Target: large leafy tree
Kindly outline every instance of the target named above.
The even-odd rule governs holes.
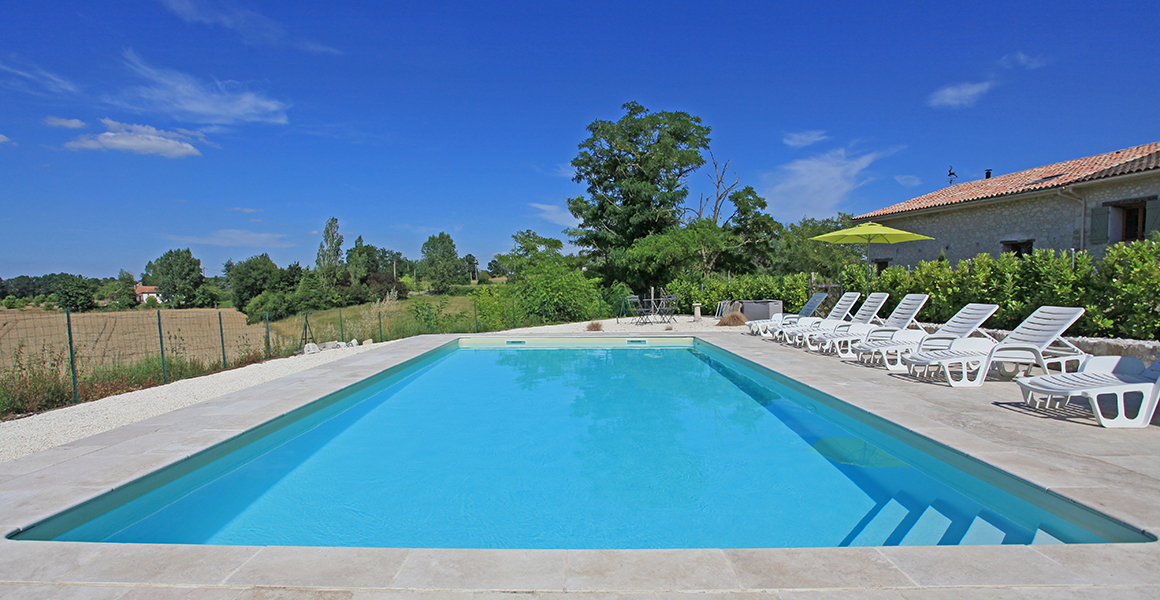
[[[93,298],[96,288],[93,282],[79,275],[67,275],[57,281],[55,294],[58,305],[74,312],[82,312],[91,310],[97,306]]]
[[[233,264],[228,276],[231,296],[234,306],[239,310],[245,311],[248,304],[251,300],[267,290],[278,291],[277,289],[281,274],[280,270],[266,252]]]
[[[623,105],[626,114],[615,122],[597,120],[588,126],[590,137],[579,145],[580,153],[571,163],[576,169],[575,182],[587,184],[588,196],[568,199],[569,210],[581,223],[567,231],[578,246],[589,249],[595,266],[607,279],[626,281],[638,288],[656,282],[659,274],[651,271],[651,266],[628,259],[627,253],[636,241],[653,234],[663,233],[679,224],[681,209],[688,195],[687,180],[689,175],[705,162],[700,152],[708,148],[710,128],[701,124],[701,119],[683,112],[651,112],[634,101]]]
[[[451,285],[467,283],[466,265],[458,256],[455,244],[450,235],[444,232],[430,236],[421,249],[423,257],[421,271],[430,281],[432,291],[439,293],[444,293],[448,291]]]
[[[174,308],[187,308],[195,305],[196,293],[205,281],[199,260],[192,255],[191,249],[171,249],[151,263],[154,278],[161,297]]]

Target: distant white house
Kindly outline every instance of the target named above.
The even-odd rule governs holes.
[[[163,302],[156,286],[152,286],[136,285],[135,292],[138,303],[145,303],[150,297],[154,298],[158,302]]]
[[[871,260],[881,268],[890,265],[914,266],[921,260],[934,260],[942,253],[953,263],[985,252],[997,256],[1002,252],[1026,253],[1039,248],[1058,250],[1086,250],[1099,259],[1110,244],[1144,238],[1160,228],[1160,141],[1139,146],[1006,174],[953,185],[855,218],[855,222],[873,221],[892,227],[931,236],[934,240],[871,245]]]

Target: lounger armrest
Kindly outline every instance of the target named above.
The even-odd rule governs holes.
[[[1080,368],[1080,372],[1091,372],[1112,373],[1128,375],[1138,375],[1142,374],[1146,367],[1138,358],[1126,356],[1089,356]]]
[[[938,350],[945,350],[950,348],[954,342],[962,338],[957,336],[943,335],[932,335],[927,336],[922,339],[916,352],[920,352]]]
[[[1034,360],[1037,365],[1047,371],[1042,351],[1040,347],[1028,344],[1006,344],[1000,343],[991,348],[989,356],[991,362],[1000,362],[1011,361],[1026,357],[1028,355]]]
[[[895,341],[918,342],[930,336],[921,331],[908,329],[896,330],[891,336],[891,339]]]
[[[860,336],[864,337],[867,332],[877,328],[876,326],[867,324],[853,323],[845,323],[838,326],[835,330],[835,334]]]
[[[981,354],[987,354],[997,345],[993,342],[982,338],[960,338],[951,341],[947,349],[959,351],[968,351],[977,352]]]
[[[900,332],[900,329],[891,327],[873,327],[865,332],[864,337],[865,341],[886,340],[892,339],[895,333]]]

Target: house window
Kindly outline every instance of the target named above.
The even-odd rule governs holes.
[[[1104,202],[1100,207],[1093,208],[1091,215],[1091,243],[1105,243],[1112,244],[1120,242],[1146,239],[1153,230],[1160,229],[1160,200],[1155,196],[1149,196]]]
[[[1119,209],[1123,211],[1122,216],[1122,235],[1120,239],[1123,241],[1140,240],[1145,238],[1145,219],[1146,203],[1138,203],[1120,206]]]
[[[1028,240],[1016,240],[1002,241],[1003,253],[1010,252],[1020,257],[1031,254],[1033,250],[1033,245],[1034,239]]]
[[[876,274],[880,274],[889,267],[889,260],[875,260],[873,263]]]

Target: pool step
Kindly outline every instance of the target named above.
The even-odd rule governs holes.
[[[979,515],[967,525],[964,521],[956,525],[952,519],[931,505],[910,510],[896,499],[890,498],[847,545],[852,546],[888,546],[897,545],[906,546],[937,545],[941,543],[963,545],[990,545],[1003,543],[1009,534]],[[1034,543],[1062,543],[1054,537],[1040,530],[1036,532]]]

